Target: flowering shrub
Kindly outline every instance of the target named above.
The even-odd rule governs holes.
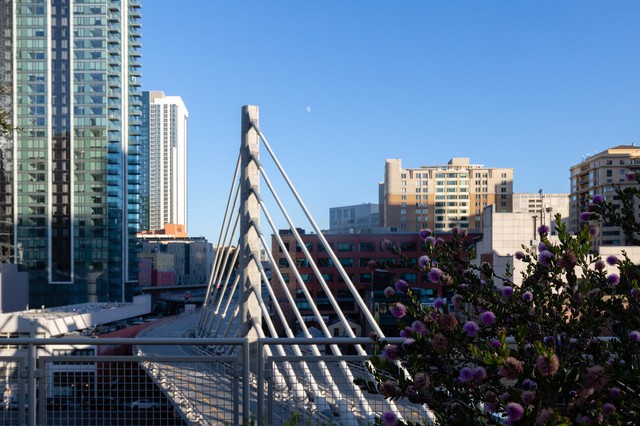
[[[404,345],[392,345],[374,335],[380,350],[372,359],[375,381],[356,381],[360,387],[389,399],[405,399],[428,407],[441,425],[474,424],[554,425],[634,424],[640,417],[640,327],[639,288],[640,268],[632,263],[623,251],[621,258],[612,255],[604,261],[592,253],[590,241],[598,226],[589,225],[597,219],[621,224],[634,235],[638,228],[631,208],[616,209],[597,195],[582,220],[585,226],[579,235],[570,235],[561,221],[557,219],[558,244],[548,240],[549,227],[539,227],[540,245],[533,249],[525,248],[514,255],[517,261],[526,263],[521,285],[515,285],[508,269],[501,275],[488,264],[472,265],[463,245],[465,231],[453,229],[454,241],[448,244],[434,238],[429,230],[419,231],[429,253],[419,259],[415,267],[426,273],[430,281],[451,291],[451,305],[440,298],[432,307],[422,305],[417,293],[401,281],[384,293],[391,301],[402,294],[404,303],[396,302],[389,311],[398,319]],[[376,422],[386,425],[416,424],[398,419],[398,413],[385,412]],[[630,198],[639,196],[636,189],[619,193]],[[606,273],[606,264],[617,267],[618,273]],[[389,250],[402,256],[397,247],[389,246]]]

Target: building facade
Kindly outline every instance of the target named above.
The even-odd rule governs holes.
[[[386,333],[393,335],[397,334],[397,320],[389,314],[387,300],[383,295],[384,288],[394,285],[396,279],[404,279],[410,286],[419,288],[425,303],[438,296],[450,296],[442,286],[432,284],[428,279],[427,274],[418,270],[416,262],[419,257],[427,253],[425,245],[416,233],[389,233],[385,234],[325,234],[326,240],[361,297],[368,303],[368,307]],[[272,253],[275,264],[271,266],[278,269],[286,285],[286,289],[295,300],[297,307],[303,316],[312,314],[311,306],[301,290],[302,285],[306,286],[326,323],[330,324],[336,319],[335,311],[320,280],[313,270],[314,263],[345,316],[361,326],[365,324],[362,311],[317,234],[302,234],[301,237],[311,257],[309,260],[291,232],[279,232],[284,245],[284,250],[280,247],[274,235],[272,239]],[[295,326],[295,318],[286,301],[285,288],[277,282],[276,274],[272,272],[271,276],[272,286],[291,328]],[[383,240],[387,240],[401,249],[402,253],[413,263],[400,266],[400,257],[380,247]],[[450,234],[437,235],[449,242],[454,237]],[[470,234],[466,237],[470,243],[478,234]],[[299,272],[302,282],[297,281],[294,269]],[[285,251],[288,253],[293,263],[286,258]],[[366,334],[370,330],[362,330]]]
[[[20,129],[1,141],[0,176],[0,218],[4,232],[0,233],[1,244],[9,250],[4,259],[20,264],[21,269],[29,272],[30,304],[51,306],[100,301],[123,301],[126,297],[126,282],[136,280],[135,259],[135,236],[139,226],[139,169],[141,100],[140,95],[140,3],[136,0],[56,0],[33,2],[2,0],[0,4],[0,57],[0,82],[11,90],[1,101],[11,112],[12,124]]]
[[[169,235],[141,235],[139,239],[141,246],[140,258],[151,258],[153,262],[152,271],[174,271],[174,280],[173,285],[207,284],[212,269],[214,258],[213,246],[203,237],[186,237],[182,238]]]
[[[597,194],[602,195],[605,200],[617,204],[616,188],[623,188],[628,185],[636,185],[635,181],[627,181],[626,174],[632,172],[640,172],[640,147],[620,145],[588,157],[570,168],[571,191],[570,196],[570,202],[569,229],[573,232],[578,233],[585,224],[581,224],[579,219],[580,213],[586,211],[592,197]],[[604,223],[599,233],[593,239],[593,244],[596,249],[600,246],[627,246],[627,238],[619,227]]]
[[[143,186],[148,185],[141,192],[143,206],[141,210],[142,230],[154,230],[163,229],[164,225],[172,223],[187,226],[187,136],[188,112],[180,96],[167,96],[161,91],[143,92],[143,136],[147,150],[143,156],[143,174],[147,177],[142,179]]]
[[[511,212],[513,207],[513,168],[491,168],[471,164],[468,158],[453,158],[446,165],[428,166],[404,169],[400,159],[386,159],[384,181],[380,185],[381,226],[388,227],[402,231],[416,231],[426,227],[438,232],[443,232],[456,227],[480,230],[482,210],[486,206],[496,204],[498,211]]]
[[[560,214],[562,222],[567,223],[569,219],[569,194],[547,194],[540,192],[536,193],[517,193],[513,194],[513,213],[527,213],[531,215],[536,226],[544,224],[550,227],[552,235],[556,233],[556,222],[555,218],[557,214]]]
[[[372,233],[379,225],[380,220],[379,213],[379,204],[366,203],[365,204],[337,207],[330,208],[330,228],[329,232],[334,233]]]

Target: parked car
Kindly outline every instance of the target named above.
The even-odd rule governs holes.
[[[149,399],[138,399],[140,400],[133,401],[131,404],[131,408],[134,409],[146,410],[151,409],[156,409],[160,407],[159,403]]]

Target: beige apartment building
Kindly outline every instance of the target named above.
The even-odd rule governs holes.
[[[471,164],[469,158],[453,158],[445,165],[425,166],[403,169],[400,159],[387,159],[385,166],[385,177],[379,188],[381,226],[388,227],[398,231],[416,231],[427,227],[438,232],[444,232],[456,226],[476,230],[482,230],[482,211],[485,206],[496,205],[497,212],[511,212],[513,208],[513,168],[492,168]]]
[[[571,190],[570,197],[570,217],[569,224],[571,232],[579,232],[584,224],[581,224],[579,219],[580,213],[585,211],[593,196],[600,193],[606,201],[616,202],[617,196],[615,192],[616,188],[623,188],[628,185],[635,185],[636,181],[628,182],[627,173],[640,171],[640,148],[633,145],[620,145],[587,157],[581,162],[570,169]],[[620,228],[612,225],[603,224],[600,232],[594,239],[594,246],[623,246],[628,245],[627,239]]]

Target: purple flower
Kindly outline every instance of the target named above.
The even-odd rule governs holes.
[[[395,290],[401,293],[405,293],[409,286],[407,282],[401,279],[395,283]]]
[[[393,361],[397,360],[399,357],[399,351],[397,346],[395,345],[389,345],[385,346],[382,352],[382,356],[383,358],[388,360]]]
[[[593,203],[597,203],[598,204],[603,202],[604,200],[603,196],[600,194],[595,194],[592,199]]]
[[[419,237],[423,240],[432,235],[432,233],[431,229],[426,228],[419,231]]]
[[[632,172],[627,172],[625,176],[627,181],[630,182],[632,182],[636,180],[636,173]]]
[[[413,322],[411,327],[415,333],[421,334],[425,334],[427,330],[425,324],[421,321],[417,321],[417,320]]]
[[[431,342],[432,347],[436,353],[441,354],[445,353],[447,351],[448,347],[448,340],[441,334],[436,334],[438,335],[434,336]]]
[[[534,391],[523,391],[521,395],[521,400],[526,406],[531,405],[534,403],[536,396],[536,392]]]
[[[526,302],[531,302],[533,299],[533,293],[530,291],[525,291],[522,295],[522,300]]]
[[[521,385],[523,389],[528,390],[535,390],[537,387],[537,383],[534,381],[530,379],[524,379]]]
[[[415,375],[414,380],[414,385],[415,389],[420,390],[425,389],[429,386],[430,382],[430,381],[429,377],[424,373],[420,372]]]
[[[491,346],[495,348],[501,348],[502,344],[500,341],[500,340],[494,338],[494,339],[491,340]]]
[[[445,306],[445,302],[443,299],[439,298],[434,301],[434,307],[437,309],[441,309]]]
[[[467,336],[471,337],[475,337],[479,329],[479,328],[478,324],[473,321],[469,321],[464,324],[463,329]]]
[[[550,251],[546,250],[541,250],[538,256],[539,262],[539,263],[546,267],[550,266],[552,260],[554,256]]]
[[[589,222],[591,214],[590,212],[582,212],[579,217],[579,221],[582,223],[586,223]]]
[[[487,312],[483,312],[480,316],[481,321],[487,326],[491,325],[495,322],[496,318],[494,313],[490,311],[485,311]]]
[[[594,267],[597,271],[601,271],[604,270],[605,266],[605,262],[600,259],[595,262]]]
[[[614,399],[617,399],[621,394],[621,389],[617,387],[612,387],[609,392],[609,396]]]
[[[502,290],[502,296],[508,299],[512,297],[514,292],[514,291],[513,287],[507,286],[505,286]]]
[[[439,246],[440,247],[444,245],[444,239],[440,238],[437,238],[436,241],[436,246]]]
[[[620,278],[617,274],[613,273],[614,274],[610,274],[607,278],[608,283],[613,286],[615,286],[619,283],[620,279]]]
[[[618,262],[619,261],[618,259],[615,255],[611,255],[606,258],[606,263],[611,266],[615,266]]]
[[[463,298],[460,294],[455,294],[451,299],[453,304],[457,307],[461,305],[462,304]]]
[[[428,277],[431,282],[436,284],[439,283],[443,275],[443,273],[439,268],[435,267],[433,267],[428,273]]]
[[[474,377],[480,381],[485,380],[487,377],[487,373],[485,368],[481,366],[479,366],[475,368],[474,373]]]
[[[398,418],[396,414],[390,411],[384,411],[381,416],[380,419],[381,420],[383,425],[386,426],[396,426],[398,422]]]
[[[522,251],[516,251],[515,254],[515,258],[518,260],[520,260],[524,259],[525,255]]]
[[[426,244],[430,246],[434,246],[436,242],[436,239],[432,236],[428,236],[425,240]]]
[[[604,403],[602,407],[602,409],[603,413],[607,416],[615,412],[616,410],[615,406],[613,404],[609,403]]]
[[[509,418],[509,420],[514,421],[516,421],[521,420],[524,414],[524,408],[519,403],[511,402],[506,405],[506,412]]]
[[[396,318],[401,318],[405,316],[406,314],[406,306],[401,303],[397,303],[389,309],[392,315]]]
[[[418,259],[418,264],[420,268],[426,268],[430,261],[430,259],[428,256],[424,255]]]
[[[550,230],[550,229],[547,225],[543,225],[538,228],[538,233],[542,235],[543,234],[548,234]]]
[[[386,298],[390,298],[395,294],[395,290],[391,287],[386,287],[384,291],[384,295]]]
[[[462,382],[468,382],[474,379],[474,372],[471,368],[467,367],[465,367],[460,370],[460,372],[459,376]]]
[[[629,339],[633,342],[640,342],[640,332],[636,330],[634,330],[629,333]]]
[[[413,332],[413,329],[409,327],[405,327],[404,329],[400,331],[399,335],[401,336],[399,337],[407,338],[411,336]]]
[[[381,249],[385,251],[386,251],[390,250],[392,246],[392,242],[391,241],[387,239],[383,239],[381,243]]]
[[[545,243],[544,242],[540,242],[538,245],[538,251],[540,252],[545,250],[549,250],[548,249]]]

